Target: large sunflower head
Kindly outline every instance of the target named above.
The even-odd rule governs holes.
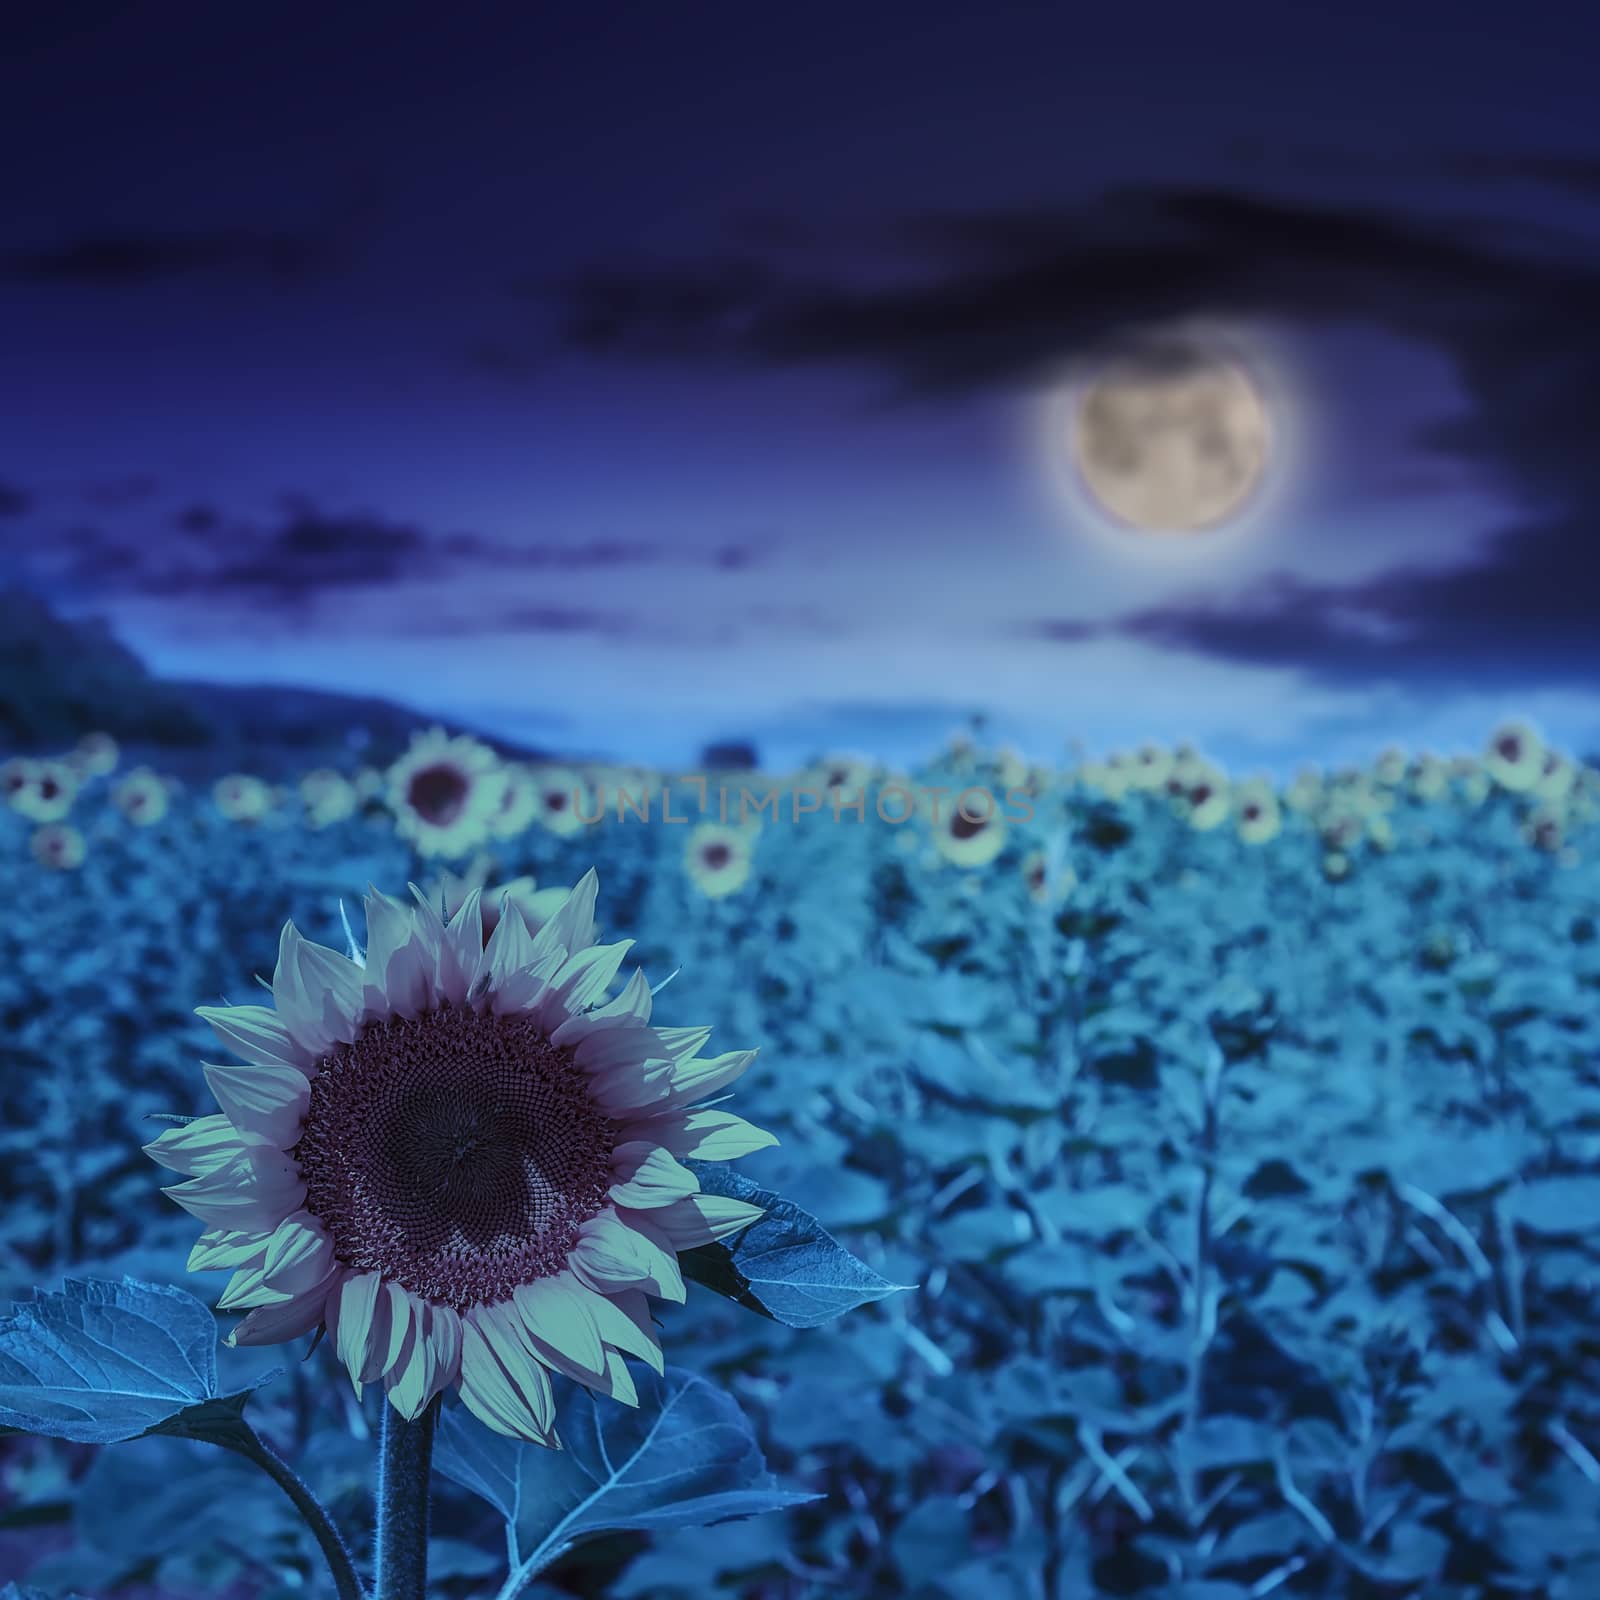
[[[691,883],[704,896],[715,900],[735,893],[746,884],[752,871],[755,834],[748,828],[708,821],[692,827],[685,843],[685,867]]]
[[[467,735],[451,736],[438,727],[414,736],[408,749],[388,771],[389,800],[398,831],[423,854],[452,857],[466,854],[486,839],[490,820],[499,810],[504,779],[498,758],[487,746]]]
[[[368,947],[360,963],[284,929],[272,985],[274,1004],[201,1011],[238,1062],[204,1068],[222,1111],[173,1128],[145,1148],[185,1180],[166,1191],[206,1225],[189,1267],[233,1270],[220,1308],[248,1312],[229,1337],[233,1344],[279,1343],[322,1327],[356,1385],[380,1381],[396,1410],[412,1420],[449,1385],[487,1426],[513,1437],[555,1444],[552,1371],[630,1404],[637,1400],[623,1355],[663,1367],[647,1297],[685,1299],[676,1252],[728,1235],[761,1216],[759,1208],[704,1193],[679,1157],[731,1159],[776,1141],[726,1110],[700,1107],[748,1068],[753,1050],[700,1058],[709,1030],[652,1026],[650,988],[637,972],[613,999],[608,992],[631,942],[594,944],[595,875],[589,872],[537,936],[509,900],[487,945],[476,892],[447,924],[420,894],[410,907],[372,891],[367,900]]]
[[[148,768],[141,767],[128,772],[113,788],[111,797],[114,805],[128,821],[140,826],[150,826],[160,822],[167,812],[169,804],[169,794],[167,786],[160,777]]]

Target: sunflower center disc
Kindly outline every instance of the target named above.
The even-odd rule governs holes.
[[[307,1185],[306,1207],[325,1225],[340,1263],[357,1271],[375,1270],[424,1298],[459,1309],[506,1299],[517,1286],[563,1270],[581,1224],[605,1205],[617,1128],[588,1098],[585,1075],[527,1019],[445,1008],[415,1019],[397,1018],[367,1027],[360,1039],[329,1054],[311,1083],[309,1110],[295,1154]]]
[[[453,767],[441,764],[423,768],[412,775],[407,788],[407,800],[419,815],[435,826],[448,826],[460,816],[465,806],[469,791],[469,782],[462,773]]]

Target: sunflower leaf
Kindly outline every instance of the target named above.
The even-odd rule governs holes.
[[[485,1427],[458,1405],[442,1412],[433,1463],[447,1477],[489,1502],[510,1525],[520,1573],[530,1579],[585,1537],[616,1530],[659,1530],[704,1525],[809,1503],[818,1496],[781,1489],[767,1467],[756,1438],[736,1402],[723,1389],[699,1375],[670,1367],[662,1377],[636,1366],[639,1408],[620,1407],[578,1384],[565,1385],[556,1412],[562,1451],[508,1438]]]
[[[222,1443],[245,1430],[241,1409],[248,1392],[277,1374],[264,1374],[239,1392],[220,1394],[217,1379],[217,1329],[212,1311],[185,1290],[125,1278],[121,1281],[67,1278],[60,1293],[35,1291],[34,1300],[17,1303],[0,1321],[0,1426],[81,1443],[105,1444],[161,1432]]]
[[[759,1314],[793,1328],[816,1328],[864,1304],[910,1287],[889,1282],[839,1244],[812,1215],[724,1164],[687,1161],[704,1193],[731,1197],[764,1208],[767,1214],[734,1236],[678,1253],[684,1276]]]

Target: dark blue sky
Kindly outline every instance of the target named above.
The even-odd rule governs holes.
[[[1600,129],[1591,107],[1600,28],[1589,6],[1282,6],[660,6],[377,8],[78,7],[13,27],[0,102],[9,161],[0,229],[0,348],[5,349],[0,521],[6,568],[73,609],[103,613],[161,671],[380,691],[527,737],[672,762],[712,736],[752,733],[779,760],[821,744],[915,754],[977,707],[1037,753],[1191,736],[1234,760],[1363,755],[1388,736],[1474,746],[1497,715],[1525,711],[1569,743],[1600,745],[1600,450]],[[1286,419],[1274,489],[1239,535],[1170,548],[1107,542],[1053,486],[1047,427],[1065,372],[1106,335],[1172,318],[1205,318],[1267,368]]]

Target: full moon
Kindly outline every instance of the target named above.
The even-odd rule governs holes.
[[[1243,365],[1219,350],[1186,341],[1154,344],[1108,361],[1085,385],[1070,431],[1074,466],[1093,499],[1116,521],[1140,531],[1183,533],[1214,529],[1235,518],[1260,485],[1268,464],[1270,427],[1263,397]]]

